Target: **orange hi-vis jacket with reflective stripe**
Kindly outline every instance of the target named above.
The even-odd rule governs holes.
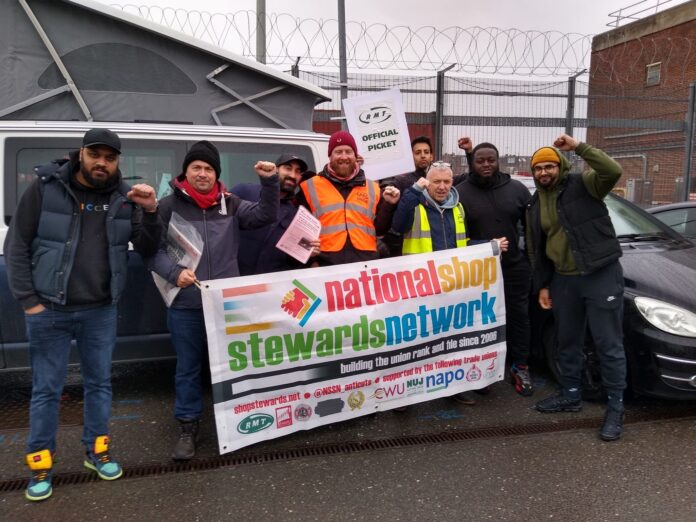
[[[365,186],[353,187],[346,200],[330,181],[323,176],[317,175],[304,182],[300,186],[314,216],[321,221],[320,248],[321,252],[337,252],[343,248],[349,234],[352,245],[357,249],[367,251],[376,251],[377,247],[374,221],[380,196],[379,186],[377,182],[370,180],[366,180]]]

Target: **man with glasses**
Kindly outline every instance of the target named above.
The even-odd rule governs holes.
[[[510,377],[517,393],[527,397],[533,394],[533,385],[528,365],[530,350],[529,296],[531,291],[531,268],[519,245],[519,238],[523,225],[526,206],[530,198],[530,193],[524,185],[499,169],[499,152],[492,143],[481,143],[472,149],[472,143],[470,137],[461,137],[458,142],[458,147],[466,151],[470,172],[466,180],[456,186],[460,200],[466,212],[467,230],[471,240],[490,240],[500,237],[508,238],[509,250],[501,255],[501,264],[503,273],[506,313],[506,335],[508,350],[507,360],[510,365]]]
[[[534,273],[534,286],[541,308],[553,310],[559,346],[561,392],[536,403],[536,410],[545,413],[581,411],[581,388],[585,333],[588,325],[599,356],[603,384],[608,396],[607,410],[599,435],[603,441],[612,441],[622,437],[624,415],[623,394],[626,384],[626,361],[623,346],[622,320],[623,316],[623,273],[619,261],[622,251],[603,200],[621,177],[622,167],[602,151],[564,134],[554,140],[554,147],[544,147],[534,152],[531,162],[537,189],[527,210],[527,246]],[[574,151],[592,168],[580,174],[570,174],[570,163],[559,151]]]

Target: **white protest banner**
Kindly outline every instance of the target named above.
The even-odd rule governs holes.
[[[374,261],[202,282],[202,296],[208,339],[215,414],[220,452],[225,453],[257,442],[383,410],[447,396],[467,390],[481,388],[503,378],[505,355],[505,313],[501,265],[489,243],[469,247]]]
[[[367,178],[375,180],[413,171],[414,166],[409,134],[400,91],[395,88],[372,94],[344,99],[343,104],[347,124],[350,132],[356,140],[358,151],[365,160],[362,167]]]

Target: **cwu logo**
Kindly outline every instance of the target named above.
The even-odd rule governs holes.
[[[263,430],[273,425],[274,419],[272,415],[261,413],[255,413],[250,415],[241,421],[240,422],[237,427],[237,431],[242,434],[252,434]]]
[[[385,106],[377,106],[361,112],[358,117],[360,122],[366,124],[371,124],[382,123],[386,121],[392,117],[392,108]]]

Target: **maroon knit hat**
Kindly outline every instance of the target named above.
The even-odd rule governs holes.
[[[358,154],[355,140],[351,134],[346,131],[341,130],[336,132],[332,134],[329,141],[328,150],[328,155],[331,156],[333,150],[338,146],[345,145],[350,146],[353,150],[356,156]]]

